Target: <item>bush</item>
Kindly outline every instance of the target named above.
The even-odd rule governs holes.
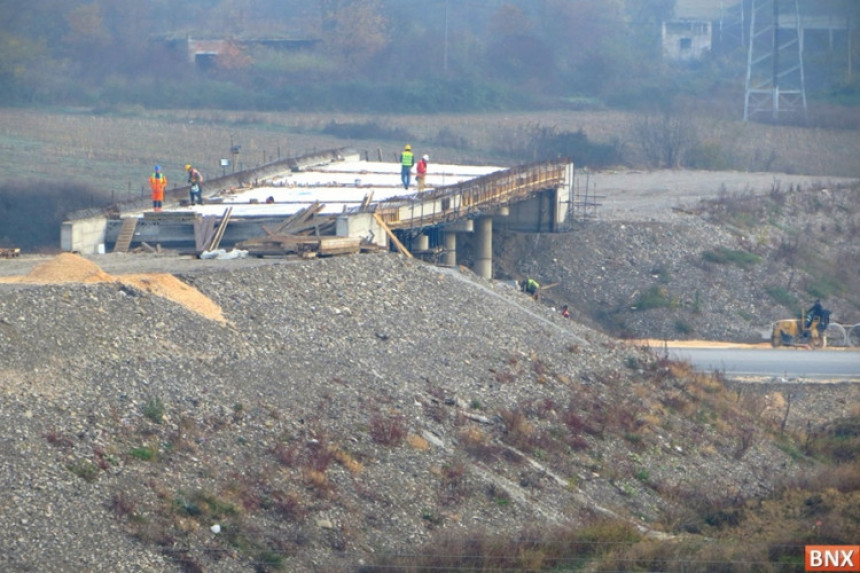
[[[718,247],[717,249],[704,251],[701,257],[707,262],[718,264],[733,264],[743,269],[748,269],[762,260],[759,256],[744,250],[734,250],[723,247]]]
[[[667,292],[666,288],[662,286],[654,285],[639,296],[633,305],[633,310],[642,311],[660,308],[667,308],[672,306],[672,301]]]
[[[799,307],[799,303],[797,299],[787,288],[780,286],[765,286],[765,292],[776,302],[786,308],[794,310]]]
[[[163,422],[165,413],[165,407],[162,401],[158,398],[152,398],[143,406],[143,413],[146,418],[157,424],[161,424]]]
[[[702,143],[687,150],[684,156],[684,165],[688,168],[695,169],[720,171],[732,168],[732,162],[730,157],[718,143]]]
[[[134,458],[143,461],[151,461],[156,459],[157,455],[157,448],[153,446],[144,446],[133,448],[129,453],[129,455]]]
[[[370,424],[370,433],[374,442],[384,445],[391,446],[398,446],[402,444],[406,437],[408,432],[405,417],[398,415],[387,418],[377,414],[372,417]]]

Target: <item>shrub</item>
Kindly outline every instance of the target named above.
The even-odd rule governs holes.
[[[98,478],[99,468],[94,463],[88,460],[76,460],[76,461],[69,463],[66,467],[74,474],[89,483],[93,482]]]
[[[787,288],[780,286],[766,286],[765,291],[773,300],[782,306],[789,309],[795,309],[799,307],[799,303],[797,299]]]
[[[156,459],[158,450],[156,446],[143,446],[134,448],[129,452],[129,455],[134,458],[143,461],[151,461]]]
[[[370,433],[374,442],[388,446],[398,446],[402,444],[408,433],[405,417],[401,415],[392,416],[387,418],[378,414],[373,416],[370,422]]]
[[[633,310],[642,311],[660,308],[667,308],[672,306],[672,301],[667,292],[666,288],[662,286],[654,285],[644,292],[640,294],[636,301],[633,304]]]
[[[143,406],[143,413],[145,417],[155,423],[160,424],[163,422],[165,413],[165,407],[162,401],[158,398],[152,398]]]
[[[694,330],[693,326],[690,323],[683,319],[680,318],[675,321],[675,331],[680,334],[685,335],[691,334]]]
[[[64,449],[72,448],[74,445],[74,441],[72,437],[59,431],[55,427],[51,427],[44,435],[44,436],[48,443],[56,447]]]
[[[735,250],[724,247],[718,247],[717,249],[704,251],[702,255],[704,261],[717,264],[733,264],[743,269],[747,269],[758,263],[761,259],[759,256],[744,250]]]
[[[461,460],[456,460],[441,467],[439,471],[440,482],[437,494],[440,502],[444,505],[448,505],[456,503],[465,497],[468,493],[466,485],[467,467]]]
[[[535,428],[521,411],[503,409],[499,414],[505,425],[505,440],[515,446],[525,449],[532,447],[536,432]]]
[[[684,153],[684,165],[689,168],[693,169],[710,170],[718,171],[723,170],[728,170],[732,165],[731,159],[724,149],[717,143],[703,143],[692,147]]]

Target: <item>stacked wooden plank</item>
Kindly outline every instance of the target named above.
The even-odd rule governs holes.
[[[361,250],[360,237],[354,237],[282,235],[273,235],[244,241],[235,248],[248,251],[249,256],[278,256],[297,255],[303,258],[311,258],[319,256],[328,256],[357,253]]]
[[[325,206],[317,202],[285,219],[277,228],[271,229],[263,226],[266,236],[246,240],[237,244],[235,248],[248,251],[249,256],[278,256],[297,255],[304,258],[358,253],[361,249],[361,241],[359,237],[341,237],[333,235],[335,224],[335,217],[318,215]]]

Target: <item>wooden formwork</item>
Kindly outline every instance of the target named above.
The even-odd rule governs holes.
[[[487,209],[516,202],[546,189],[559,188],[565,184],[565,172],[571,161],[561,160],[550,162],[541,162],[483,176],[466,182],[438,188],[429,193],[411,200],[395,199],[378,203],[376,212],[390,229],[401,229],[416,226],[430,225],[445,222]]]

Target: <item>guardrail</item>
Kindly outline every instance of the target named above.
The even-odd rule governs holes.
[[[563,160],[537,162],[482,176],[465,182],[437,188],[421,196],[388,199],[377,204],[375,210],[390,228],[399,229],[432,225],[440,222],[469,217],[486,209],[522,200],[541,190],[560,187],[565,184],[565,174],[571,160]]]

